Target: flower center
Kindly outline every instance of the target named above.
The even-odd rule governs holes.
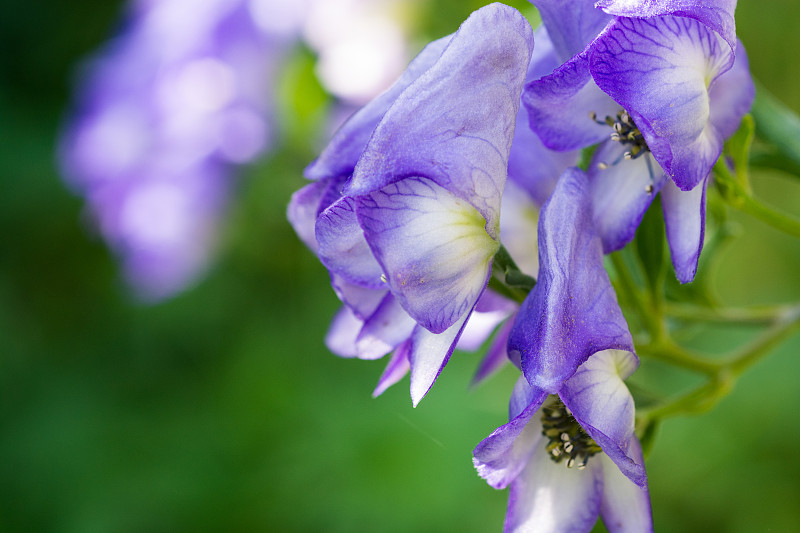
[[[590,114],[591,119],[602,125],[608,125],[614,130],[611,134],[611,139],[631,148],[622,155],[626,159],[636,159],[645,153],[650,151],[648,146],[642,134],[626,110],[623,109],[617,113],[616,118],[606,116],[604,121],[597,120],[597,115],[593,111]]]
[[[577,467],[578,471],[584,469],[589,457],[603,451],[577,422],[570,411],[557,396],[550,396],[542,407],[542,423],[543,427],[542,434],[549,440],[546,450],[554,462],[559,463],[565,462],[567,468]]]

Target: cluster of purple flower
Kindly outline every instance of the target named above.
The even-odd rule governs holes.
[[[682,283],[694,279],[704,234],[705,191],[712,168],[755,96],[744,49],[735,37],[734,0],[533,0],[545,24],[534,33],[520,12],[497,3],[475,11],[456,33],[427,45],[392,88],[360,110],[338,131],[322,154],[305,170],[310,183],[293,196],[287,215],[298,233],[330,272],[332,285],[344,305],[326,337],[329,348],[340,356],[374,359],[393,353],[374,394],[380,393],[410,371],[411,399],[415,406],[429,390],[455,348],[475,348],[505,320],[478,372],[479,380],[507,359],[522,371],[510,402],[510,419],[476,447],[473,459],[480,475],[496,488],[511,487],[505,530],[551,532],[590,531],[600,514],[611,532],[652,532],[650,504],[641,446],[635,433],[635,403],[624,382],[639,366],[632,338],[603,265],[603,255],[628,244],[656,194],[661,194],[666,231],[676,275]],[[536,283],[521,305],[486,288],[502,238],[504,246]],[[598,145],[585,172],[576,167],[582,148]]]

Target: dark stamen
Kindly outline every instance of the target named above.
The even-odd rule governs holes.
[[[580,470],[585,468],[588,458],[603,451],[582,428],[559,398],[551,395],[542,407],[542,423],[543,427],[542,434],[549,440],[546,449],[552,460],[557,463],[565,462],[568,468],[576,467]]]

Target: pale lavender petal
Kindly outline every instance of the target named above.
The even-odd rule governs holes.
[[[703,23],[720,34],[732,47],[736,47],[736,35],[734,13],[738,0],[598,0],[596,5],[608,13],[614,15],[627,17],[648,18],[663,15],[673,15],[693,18]]]
[[[408,372],[410,367],[409,358],[411,343],[410,339],[398,347],[393,353],[375,389],[372,394],[373,398],[381,395],[384,391],[404,377]]]
[[[606,454],[616,463],[624,474],[639,486],[646,487],[646,477],[643,462],[637,462],[630,454],[628,450],[629,443],[634,434],[635,416],[635,408],[633,398],[622,380],[631,374],[638,365],[638,358],[631,352],[616,350],[608,350],[597,353],[590,357],[562,387],[559,396],[581,426],[601,447]]]
[[[429,43],[411,62],[398,80],[385,92],[374,99],[350,117],[335,134],[320,156],[305,169],[305,177],[316,180],[330,177],[351,175],[356,164],[373,131],[389,107],[405,89],[438,60],[452,37],[448,36]]]
[[[457,345],[457,350],[476,351],[485,343],[497,326],[515,312],[518,307],[516,303],[490,290],[486,290],[478,301],[473,312],[464,329]]]
[[[606,25],[613,18],[594,6],[594,0],[529,0],[536,6],[540,13],[544,24],[562,61],[565,61],[581,51]]]
[[[603,490],[603,473],[600,461],[589,461],[585,469],[568,469],[562,464],[555,463],[546,452],[544,442],[540,442],[539,446],[531,456],[527,466],[511,485],[504,529],[505,533],[517,533],[530,532],[543,533],[590,532],[597,519],[601,503]]]
[[[573,374],[580,365],[596,352],[608,349],[633,350],[632,339],[604,267],[601,241],[594,231],[588,195],[588,185],[585,175],[579,169],[570,169],[563,175],[550,199],[543,209],[539,225],[539,275],[537,283],[522,305],[509,338],[509,353],[513,360],[518,351],[525,377],[533,385],[557,394],[563,382]]]
[[[479,212],[472,206],[430,180],[422,178],[406,178],[379,191],[357,199],[358,218],[373,254],[383,268],[388,286],[405,310],[419,323],[434,333],[440,333],[449,328],[472,308],[486,285],[491,267],[491,260],[500,245],[485,232],[485,221]]]
[[[667,236],[673,264],[677,278],[682,283],[691,282],[695,277],[700,253],[703,247],[704,239],[706,204],[706,193],[708,177],[692,191],[682,191],[671,182],[667,182],[661,192],[662,205]]]
[[[600,511],[603,522],[610,533],[653,533],[653,528],[651,507],[648,487],[639,487],[620,472],[614,463],[604,454],[601,458],[603,465],[603,496]],[[637,463],[644,464],[641,446],[637,438],[633,436],[628,448],[629,454]]]
[[[666,180],[666,174],[648,152],[633,160],[624,160],[623,155],[629,148],[620,143],[609,140],[599,146],[593,157],[592,163],[587,173],[589,180],[595,226],[602,240],[604,253],[610,253],[620,249],[632,240],[645,212],[648,208]]]
[[[473,463],[478,473],[491,486],[498,489],[504,488],[516,478],[528,462],[533,451],[542,451],[538,445],[542,439],[542,424],[537,418],[532,419],[548,395],[546,392],[529,386],[522,375],[516,384],[511,400],[518,404],[525,403],[524,408],[506,424],[496,429],[473,450]]]
[[[360,330],[363,325],[363,321],[357,317],[347,305],[341,307],[334,317],[325,338],[325,343],[329,350],[340,357],[351,358],[356,357],[357,351],[355,342]]]
[[[509,181],[504,192],[500,222],[501,230],[501,241],[521,271],[535,278],[538,274],[538,262],[537,229],[539,217],[539,207],[525,191],[516,186],[513,181]]]
[[[420,326],[415,327],[412,334],[409,358],[410,364],[410,390],[413,407],[417,406],[436,380],[449,359],[457,343],[458,339],[471,312],[471,310],[443,333],[435,334]]]
[[[472,204],[486,218],[486,231],[496,239],[500,200],[504,184],[520,96],[534,42],[530,25],[517,10],[501,4],[492,4],[474,12],[454,35],[438,62],[398,97],[376,129],[356,168],[352,179],[345,191],[349,195],[363,195],[410,176],[424,176]]]
[[[732,68],[717,78],[711,86],[709,91],[710,109],[710,121],[719,131],[723,138],[728,138],[738,129],[742,118],[751,108],[755,95],[755,88],[749,69],[749,61],[743,44],[739,41],[736,51],[735,60]]]
[[[589,69],[589,60],[585,54],[578,54],[549,75],[526,85],[522,100],[529,113],[530,126],[538,135],[544,145],[553,150],[574,150],[595,144],[609,138],[611,131],[607,125],[599,123],[589,115],[594,112],[601,121],[605,116],[615,116],[620,109],[619,105],[600,89],[593,80]]]
[[[318,218],[316,224],[316,238],[319,245],[318,255],[321,261],[330,272],[353,284],[368,288],[377,289],[386,288],[381,278],[383,271],[371,252],[357,219],[355,209],[356,200],[345,196],[326,209]]]
[[[729,69],[734,59],[731,48],[717,34],[693,19],[677,17],[662,17],[651,19],[617,19],[608,30],[594,42],[590,61],[592,74],[598,86],[627,110],[644,136],[656,160],[682,190],[690,190],[706,177],[721,153],[723,137],[710,121],[710,106],[708,89],[717,76]]]
[[[287,209],[287,218],[300,239],[310,249],[315,253],[318,247],[315,235],[315,225],[317,217],[319,205],[328,187],[328,183],[320,181],[308,184],[293,194]]]
[[[409,338],[416,324],[414,320],[408,315],[396,301],[392,294],[387,292],[383,300],[375,312],[365,322],[356,340],[356,346],[358,357],[362,359],[376,359],[384,356],[404,341]]]
[[[331,274],[331,285],[338,298],[349,307],[352,309],[356,316],[362,320],[365,320],[374,313],[388,292],[387,290],[379,290],[362,287],[348,282],[339,276]]]
[[[481,361],[472,380],[471,385],[476,386],[496,372],[504,365],[509,362],[507,351],[508,338],[514,319],[513,315],[500,327],[487,352]]]

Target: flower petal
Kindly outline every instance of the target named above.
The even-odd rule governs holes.
[[[579,53],[606,25],[612,17],[595,7],[593,2],[585,0],[530,0],[539,10],[543,22],[562,61],[566,60]]]
[[[681,284],[691,282],[695,277],[700,253],[703,247],[704,239],[706,204],[706,193],[708,177],[692,191],[682,191],[674,184],[668,181],[662,190],[661,195],[667,238],[676,275]]]
[[[607,456],[603,455],[601,460],[603,464],[603,496],[600,511],[604,524],[610,533],[653,533],[652,515],[648,486],[640,487],[622,474],[616,466]],[[628,448],[631,457],[640,464],[645,464],[639,440],[633,436]]]
[[[404,341],[409,338],[416,324],[414,320],[408,315],[396,301],[392,294],[388,292],[376,310],[365,322],[355,342],[359,359],[376,359],[384,356]]]
[[[534,81],[526,85],[522,100],[529,113],[530,126],[538,135],[544,145],[553,150],[573,150],[592,145],[607,139],[611,135],[611,130],[606,124],[600,124],[589,115],[594,112],[597,117],[615,116],[620,109],[619,105],[598,88],[591,76],[588,57],[580,53],[557,69],[550,75]]]
[[[319,181],[308,184],[293,194],[287,209],[287,218],[300,239],[312,251],[316,252],[318,247],[315,235],[315,226],[320,204],[328,188],[329,183],[325,181]]]
[[[319,245],[318,255],[321,261],[330,272],[341,277],[350,283],[373,289],[386,288],[381,278],[383,271],[371,252],[357,219],[355,209],[356,202],[353,198],[344,197],[326,209],[318,218],[316,224],[316,238]]]
[[[473,205],[486,218],[486,230],[493,238],[497,237],[497,221],[521,91],[534,42],[530,25],[516,9],[496,3],[477,10],[462,24],[437,62],[403,93],[389,109],[376,129],[356,168],[352,179],[345,191],[349,195],[363,195],[409,176],[422,176],[434,181]]]
[[[622,380],[632,373],[638,365],[638,358],[631,352],[619,350],[607,350],[595,354],[586,361],[564,385],[559,394],[565,405],[583,428],[618,466],[621,471],[636,484],[642,487],[646,486],[646,477],[643,462],[636,462],[628,450],[629,443],[634,434],[635,416],[635,408],[633,398]]]
[[[304,174],[306,178],[316,180],[330,177],[350,176],[373,131],[386,111],[402,92],[433,65],[439,58],[452,36],[447,36],[428,44],[408,66],[402,75],[390,88],[352,115],[336,133],[318,158],[306,168]]]
[[[690,190],[706,177],[721,153],[723,140],[718,130],[709,122],[710,110],[708,88],[717,76],[729,69],[733,61],[732,49],[714,32],[692,18],[662,17],[651,19],[618,19],[594,42],[590,60],[592,74],[597,85],[627,110],[644,136],[656,160],[682,190]]]
[[[496,429],[473,450],[473,462],[478,473],[491,486],[497,489],[503,489],[516,478],[528,462],[532,453],[542,451],[538,445],[542,439],[542,426],[540,421],[531,419],[541,406],[548,395],[545,391],[531,387],[521,375],[516,385],[512,397],[512,402],[524,403],[524,409],[506,424]]]
[[[331,285],[338,298],[349,307],[351,308],[356,316],[363,321],[373,314],[384,298],[388,291],[365,288],[348,282],[337,275],[331,274]]]
[[[487,352],[481,361],[471,382],[471,386],[476,386],[500,369],[508,360],[507,350],[508,338],[513,322],[513,316],[500,327]]]
[[[649,153],[632,160],[624,160],[623,155],[629,148],[620,143],[609,140],[599,146],[593,157],[588,173],[595,226],[602,240],[604,253],[610,253],[620,249],[632,240],[645,212],[664,183],[666,176],[661,168]]]
[[[692,18],[701,22],[717,32],[735,49],[736,37],[734,11],[738,0],[598,0],[596,5],[609,14],[626,17],[647,18],[664,15],[673,15]]]
[[[585,175],[579,169],[570,169],[561,178],[552,196],[543,209],[539,224],[539,277],[535,287],[525,300],[515,322],[509,341],[509,353],[513,361],[515,351],[520,354],[523,372],[531,384],[556,394],[563,382],[573,374],[580,365],[596,352],[608,349],[633,350],[632,339],[603,265],[602,244],[594,231],[588,196],[588,185]]]
[[[424,178],[406,178],[379,191],[358,198],[357,212],[359,221],[373,253],[386,275],[386,282],[404,309],[420,324],[434,333],[440,333],[449,328],[473,306],[486,285],[491,266],[491,259],[500,245],[485,232],[485,220],[475,208],[432,181]]]
[[[536,278],[539,267],[538,261],[537,230],[540,208],[525,191],[516,186],[514,182],[508,181],[503,198],[503,207],[500,220],[502,243],[510,254],[521,271]],[[548,190],[547,197],[552,192]],[[557,177],[553,184],[557,182]]]
[[[348,358],[356,357],[357,353],[355,342],[363,323],[347,305],[341,307],[334,317],[325,338],[326,347],[333,353],[341,357]]]
[[[393,353],[372,395],[374,397],[381,395],[384,391],[404,377],[409,369],[409,356],[411,344],[410,339],[398,347]]]
[[[448,329],[440,334],[435,334],[420,326],[415,327],[412,334],[409,357],[411,371],[410,382],[410,390],[413,407],[416,407],[431,387],[446,364],[456,345],[465,323],[471,313],[471,310]]]
[[[743,44],[739,41],[736,51],[735,60],[731,69],[718,77],[710,87],[709,95],[711,111],[710,118],[711,122],[719,131],[723,138],[728,138],[738,129],[742,118],[751,108],[755,95],[755,88],[749,69],[749,61]]]
[[[603,473],[600,461],[589,461],[585,469],[581,470],[568,468],[551,460],[544,447],[545,442],[541,442],[532,455],[526,467],[511,485],[504,531],[509,532],[563,533],[568,532],[587,532],[591,530],[598,517],[603,491]]]

